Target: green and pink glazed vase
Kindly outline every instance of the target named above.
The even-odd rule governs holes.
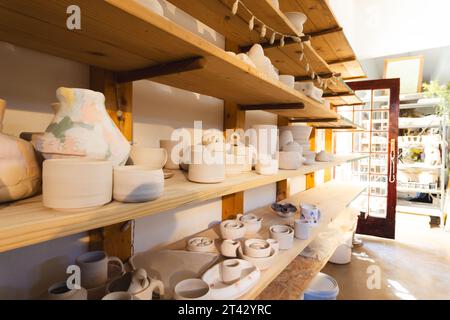
[[[111,161],[115,167],[116,166],[125,164],[129,156],[131,146],[109,116],[106,110],[104,94],[86,89],[80,89],[66,88],[62,87],[57,90],[57,97],[60,103],[59,108],[55,108],[55,116],[43,135],[33,141],[36,149],[41,152],[46,159],[83,157],[85,158]]]

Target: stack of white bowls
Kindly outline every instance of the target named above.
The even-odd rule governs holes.
[[[310,165],[315,163],[315,152],[310,150],[310,145],[309,141],[312,130],[312,127],[307,126],[303,125],[296,125],[292,126],[286,126],[280,127],[280,144],[281,148],[280,157],[280,169],[293,169],[294,163],[293,156],[289,156],[290,160],[287,164],[283,158],[286,158],[285,152],[296,152],[300,153],[302,160],[303,164]]]
[[[250,59],[254,64],[258,70],[270,78],[277,81],[279,80],[279,76],[278,71],[273,65],[270,59],[266,56],[262,47],[260,44],[254,44],[247,54]]]

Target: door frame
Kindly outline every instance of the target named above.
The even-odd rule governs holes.
[[[378,80],[373,80],[350,82],[346,83],[353,91],[368,90],[381,90],[385,89],[390,90],[389,128],[388,147],[388,177],[395,177],[395,182],[388,182],[387,209],[387,214],[386,218],[382,218],[360,215],[358,219],[357,233],[391,239],[395,239],[396,212],[397,198],[397,170],[398,148],[399,121],[400,101],[400,79],[382,79]],[[395,158],[392,169],[390,165],[392,154]],[[395,149],[392,150],[391,140],[395,139]]]

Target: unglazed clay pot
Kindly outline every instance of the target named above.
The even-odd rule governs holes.
[[[11,136],[0,133],[0,203],[19,200],[35,195],[41,190],[41,173],[32,144],[24,140]],[[0,100],[0,126],[3,115],[4,109],[6,105],[5,101]]]
[[[57,95],[60,105],[52,121],[46,130],[45,134],[35,142],[35,148],[43,154],[46,159],[59,158],[85,157],[90,159],[107,160],[111,161],[115,165],[123,165],[127,161],[130,151],[130,145],[129,143],[111,119],[108,114],[105,107],[105,96],[101,93],[85,89],[61,88],[57,89]]]

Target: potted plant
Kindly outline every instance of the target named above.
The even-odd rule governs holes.
[[[440,101],[436,110],[438,116],[450,116],[450,82],[447,83],[447,85],[441,85],[437,80],[431,82],[428,84],[426,83],[423,85],[425,96],[431,98],[440,98]]]

